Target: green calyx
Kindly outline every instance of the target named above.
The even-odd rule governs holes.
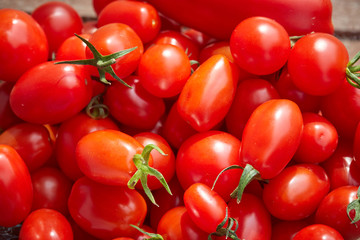
[[[360,65],[355,65],[358,61],[360,58],[360,50],[349,62],[346,68],[346,78],[349,84],[351,84],[353,87],[360,88]]]
[[[145,231],[139,227],[132,224],[130,224],[130,226],[136,229],[142,233],[149,236],[151,238],[147,238],[147,240],[164,240],[164,238],[159,234],[154,233],[150,233]]]
[[[135,173],[128,182],[128,186],[130,189],[134,189],[136,184],[140,180],[144,191],[152,203],[158,206],[149,188],[147,183],[147,179],[148,175],[155,176],[159,180],[170,195],[172,195],[171,191],[165,179],[161,173],[157,170],[149,166],[149,162],[150,154],[153,149],[157,150],[161,155],[166,155],[160,148],[153,144],[149,144],[144,147],[142,154],[134,154],[133,161],[137,169]]]
[[[99,94],[99,95],[93,97],[90,101],[86,108],[86,112],[88,116],[89,116],[93,119],[97,120],[99,119],[103,119],[109,116],[109,109],[106,105],[102,103],[102,100],[103,94]]]
[[[94,66],[98,69],[100,80],[101,82],[108,85],[112,85],[111,84],[105,77],[106,72],[107,73],[111,75],[112,77],[126,86],[130,88],[132,87],[129,85],[116,75],[111,65],[117,62],[115,60],[135,50],[138,47],[135,47],[123,50],[112,54],[106,55],[105,56],[100,53],[91,43],[82,37],[76,34],[75,35],[75,36],[82,40],[87,46],[90,49],[93,54],[94,58],[90,59],[75,60],[67,61],[62,61],[54,63],[56,64],[66,64],[89,65]]]
[[[233,165],[226,168],[221,171],[216,178],[212,187],[213,190],[215,186],[215,185],[219,178],[221,174],[225,172],[226,171],[233,169],[242,169],[243,171],[238,185],[232,193],[230,194],[231,198],[235,198],[237,199],[237,203],[240,203],[242,196],[246,186],[251,182],[254,180],[259,180],[264,181],[261,177],[259,171],[249,164],[248,164],[244,167],[246,168],[237,165]]]
[[[347,209],[347,213],[348,217],[351,221],[352,224],[354,224],[360,221],[360,186],[357,191],[357,199],[348,204]],[[353,218],[350,216],[350,212],[352,211],[355,211],[355,214]]]
[[[228,208],[226,208],[226,213],[225,217],[221,223],[217,226],[216,231],[216,232],[210,234],[209,233],[208,240],[212,240],[212,236],[225,236],[226,240],[228,238],[236,240],[242,240],[238,238],[236,232],[238,228],[238,222],[236,219],[228,217]],[[228,226],[224,227],[226,223],[228,224],[226,225]]]

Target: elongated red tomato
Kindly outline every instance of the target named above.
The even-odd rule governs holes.
[[[0,217],[0,226],[11,227],[21,223],[28,215],[31,209],[33,194],[32,184],[29,172],[24,162],[20,156],[15,150],[15,149],[7,145],[0,145]]]
[[[344,240],[344,239],[340,233],[333,228],[327,225],[321,224],[313,224],[308,226],[307,226],[300,230],[292,239],[295,240],[306,240],[310,239],[315,240],[324,240],[322,239],[331,240]]]
[[[137,169],[134,164],[132,159],[135,154],[140,154],[144,147],[136,140],[132,137],[126,134],[116,130],[109,130],[101,130],[90,133],[81,138],[78,143],[76,149],[76,157],[78,165],[81,171],[92,180],[105,184],[113,185],[126,186],[128,182]],[[149,166],[152,166],[152,157],[150,156]]]
[[[223,55],[219,54],[213,56],[203,63],[191,76],[186,83],[180,94],[177,105],[179,113],[192,127],[198,131],[207,131],[223,120],[229,109],[233,100],[235,93],[238,80],[238,75],[235,66]]]
[[[93,181],[85,177],[79,179],[74,183],[68,202],[69,211],[72,217],[79,226],[87,232],[96,237],[102,239],[109,239],[121,236],[131,237],[137,234],[137,230],[129,225],[132,224],[141,227],[146,215],[147,209],[146,203],[143,197],[136,190],[132,190],[126,187],[112,186],[104,185]]]
[[[302,135],[303,127],[303,121],[301,112],[298,106],[292,101],[285,99],[273,99],[262,104],[254,110],[245,127],[242,138],[242,149],[240,153],[240,160],[243,165],[249,164],[251,165],[260,172],[262,178],[267,179],[271,179],[280,173],[290,161],[297,149]]]

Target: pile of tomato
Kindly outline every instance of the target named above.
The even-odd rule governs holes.
[[[346,46],[335,36],[331,20],[331,2],[320,0],[303,1],[265,0],[230,1],[208,0],[141,1],[129,0],[92,0],[97,19],[82,19],[73,7],[63,2],[48,1],[29,13],[14,9],[0,9],[0,239],[129,240],[151,239],[180,240],[230,239],[247,240],[360,240],[360,68],[357,63],[360,53],[350,60]]]

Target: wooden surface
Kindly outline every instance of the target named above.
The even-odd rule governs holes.
[[[338,37],[342,40],[347,47],[349,51],[350,56],[354,56],[357,51],[360,50],[360,0],[332,0],[333,8],[333,21],[334,27]],[[30,12],[38,6],[50,0],[0,0],[0,8],[13,8],[20,9],[25,11]],[[92,6],[92,0],[57,0],[62,1],[67,3],[74,7],[74,9],[78,11],[81,16],[88,18],[95,18],[96,16]]]

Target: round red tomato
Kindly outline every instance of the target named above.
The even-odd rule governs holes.
[[[308,94],[320,96],[328,95],[338,89],[346,75],[345,70],[349,61],[348,51],[342,42],[337,38],[331,34],[323,33],[313,33],[303,37],[296,42],[290,53],[288,63],[288,70],[292,80],[296,87]]]
[[[43,165],[49,160],[52,155],[53,151],[53,146],[49,134],[48,130],[42,125],[29,123],[21,123],[13,126],[7,129],[2,133],[0,135],[0,144],[5,144],[13,147],[18,153],[20,155],[27,166],[30,172],[37,169]]]
[[[0,63],[1,61],[0,70],[0,80],[15,82],[26,71],[34,66],[48,60],[48,42],[45,33],[38,23],[29,15],[23,11],[12,9],[0,9]]]
[[[360,221],[352,224],[347,214],[347,207],[349,203],[357,199],[357,194],[358,186],[343,186],[335,189],[330,192],[326,196],[319,205],[315,215],[315,222],[320,224],[324,224],[333,228],[340,232],[346,240],[355,240],[359,239],[360,233]],[[350,216],[354,217],[354,212],[350,212]]]
[[[51,209],[42,208],[34,211],[25,219],[20,230],[19,239],[22,240],[49,239],[47,240],[73,240],[73,234],[71,226],[67,219],[60,213],[58,211]]]
[[[300,164],[287,167],[282,172],[272,179],[264,186],[263,199],[266,207],[274,217],[284,220],[298,220],[306,218],[315,212],[319,204],[329,191],[330,187],[329,179],[324,169],[317,165],[313,164]]]
[[[303,228],[291,239],[294,240],[307,240],[311,239],[312,240],[325,240],[323,239],[330,240],[344,240],[344,239],[339,232],[332,228],[326,225],[320,224],[314,224]]]
[[[32,17],[38,22],[43,29],[45,33],[48,40],[49,46],[49,58],[52,59],[52,54],[55,54],[62,43],[64,41],[69,37],[74,35],[74,33],[80,34],[82,31],[83,24],[80,16],[76,10],[70,5],[64,2],[56,1],[49,1],[51,2],[46,2],[37,7],[32,13]]]
[[[73,65],[69,64],[53,64],[56,62],[47,62],[38,65],[28,71],[17,81],[12,90],[10,96],[10,105],[15,114],[24,120],[32,123],[47,124],[54,124],[59,123],[73,116],[81,111],[90,101],[92,94],[92,83],[89,75],[84,66]]]
[[[150,4],[146,2],[140,1],[132,1],[125,0],[121,1],[115,1],[110,3],[103,8],[98,17],[97,27],[100,27],[110,23],[123,23],[131,27],[139,36],[143,43],[147,43],[154,39],[160,31],[161,23],[159,15],[156,9]]]
[[[7,145],[0,145],[0,217],[0,226],[9,227],[15,226],[24,220],[30,212],[33,198],[33,189],[29,172],[24,162],[14,148]]]
[[[242,167],[249,163],[258,171],[263,179],[271,179],[280,173],[291,160],[297,149],[302,135],[303,127],[303,121],[301,112],[298,106],[292,101],[285,99],[273,99],[262,104],[256,108],[250,117],[244,129],[242,137],[242,148],[240,154],[240,159]]]
[[[337,131],[333,124],[324,117],[318,114],[308,112],[303,114],[303,118],[304,126],[303,132],[299,146],[294,156],[295,161],[299,162],[308,163],[317,163],[322,162],[331,156],[334,152],[338,144],[338,136]]]
[[[168,44],[154,44],[144,52],[138,67],[138,73],[142,86],[149,92],[155,96],[163,98],[173,97],[179,94],[190,76],[191,72],[191,67],[189,58],[183,50],[176,46]]]
[[[67,201],[73,184],[71,180],[66,177],[63,173],[56,168],[52,167],[45,167],[38,169],[31,174],[31,176],[33,187],[33,196],[32,211],[43,208],[47,208],[55,210],[66,216],[69,215],[67,205]]]
[[[85,48],[86,50],[86,44],[80,39],[76,36],[70,36],[62,42],[57,51],[55,60],[73,60],[86,59]],[[82,34],[80,36],[88,41],[90,37],[90,34]]]
[[[95,237],[103,239],[109,239],[121,236],[131,237],[137,234],[137,230],[129,225],[132,224],[141,227],[147,212],[147,208],[145,200],[136,190],[132,190],[126,187],[104,185],[93,181],[85,177],[79,179],[74,183],[68,202],[69,211],[72,217],[79,226]]]
[[[184,189],[186,189],[195,183],[203,183],[211,187],[212,187],[215,180],[218,175],[223,169],[232,165],[240,165],[239,153],[241,144],[240,140],[228,133],[219,131],[207,131],[209,132],[198,133],[189,138],[183,143],[178,151],[176,161],[176,173],[180,183]],[[236,188],[242,171],[238,169],[233,169],[223,173],[216,183],[214,190],[220,194],[224,199],[229,200],[231,192]]]
[[[288,34],[284,27],[274,20],[269,18],[256,16],[245,19],[238,24],[233,31],[230,38],[230,49],[236,63],[243,69],[253,74],[260,75],[267,75],[275,72],[286,64],[291,48]]]

